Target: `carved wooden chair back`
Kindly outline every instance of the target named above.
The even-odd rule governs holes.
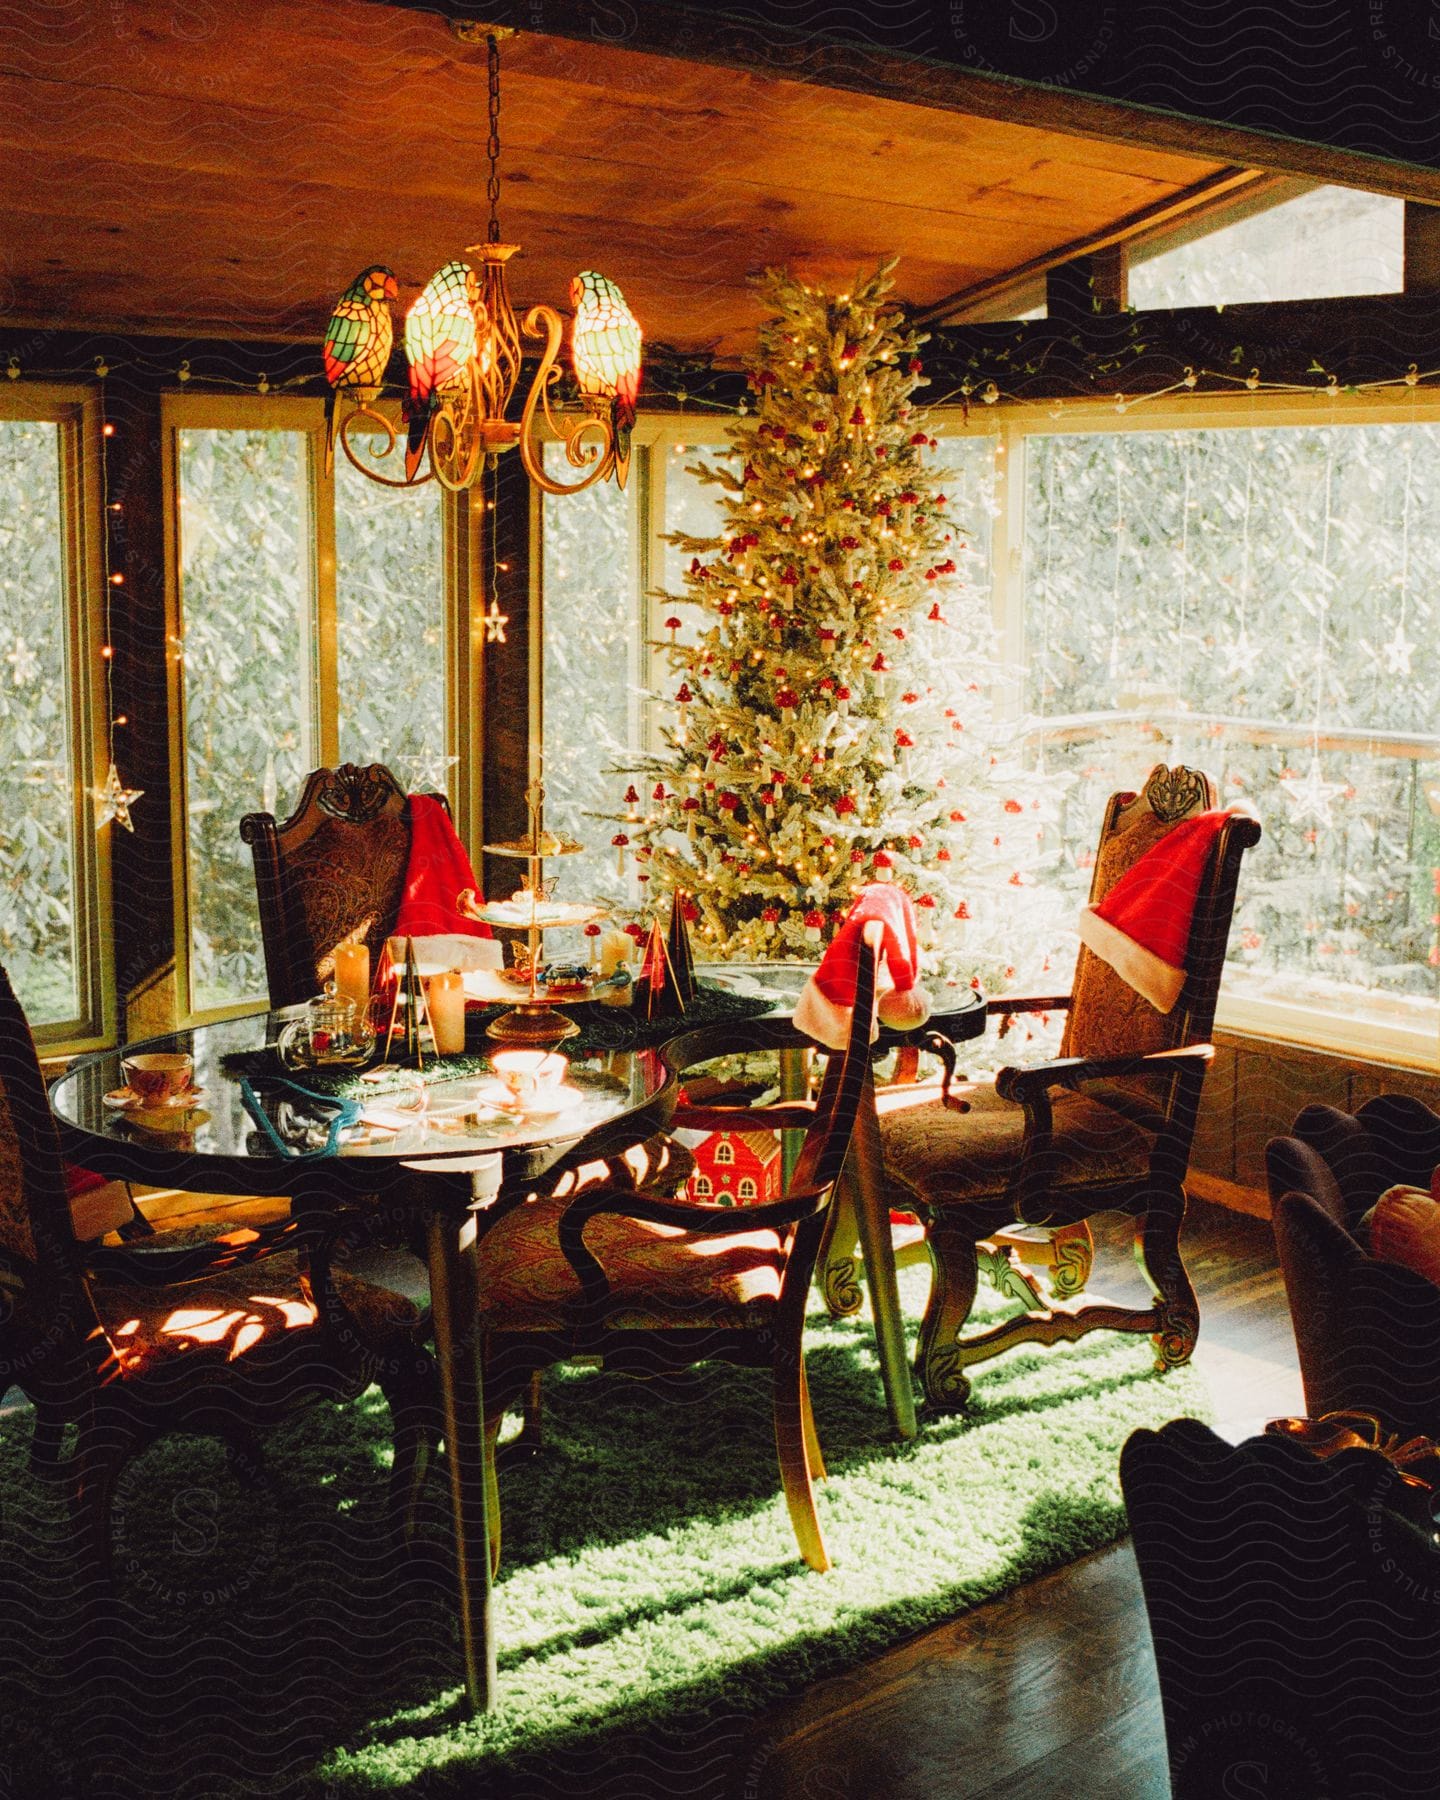
[[[1259,834],[1253,821],[1241,815],[1223,827],[1210,854],[1193,911],[1185,962],[1186,980],[1179,998],[1169,1014],[1160,1012],[1087,945],[1080,947],[1059,1056],[1091,1059],[1157,1053],[1207,1041],[1212,1030],[1243,853]],[[1183,821],[1219,805],[1214,781],[1201,770],[1156,764],[1139,794],[1121,792],[1111,795],[1102,821],[1089,900],[1096,905],[1141,857]],[[1162,1100],[1173,1084],[1164,1073],[1126,1082],[1139,1095]]]
[[[295,811],[281,823],[266,811],[248,814],[241,819],[240,834],[252,851],[270,1002],[275,1008],[313,997],[331,973],[335,945],[358,934],[368,944],[374,968],[398,911],[410,849],[408,800],[393,774],[381,763],[363,767],[347,763],[335,769],[321,768],[309,775]]]

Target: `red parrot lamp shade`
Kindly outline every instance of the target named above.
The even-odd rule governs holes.
[[[623,488],[628,470],[631,431],[634,425],[641,373],[642,331],[617,285],[596,271],[583,271],[571,281],[571,364],[580,394],[588,401],[608,402],[616,438],[616,479]]]

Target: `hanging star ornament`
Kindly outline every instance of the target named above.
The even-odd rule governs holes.
[[[459,755],[429,754],[423,752],[396,759],[398,765],[409,781],[411,792],[445,792],[448,786],[449,770],[459,762]]]
[[[1394,634],[1389,641],[1381,645],[1378,653],[1387,673],[1399,676],[1410,675],[1412,667],[1412,658],[1417,645],[1406,637],[1403,624],[1398,622]]]
[[[1253,673],[1260,659],[1261,649],[1250,641],[1246,628],[1242,625],[1238,634],[1234,639],[1217,646],[1225,664],[1225,671],[1228,676],[1244,678]]]
[[[1328,827],[1332,821],[1331,811],[1334,799],[1345,791],[1346,783],[1326,781],[1323,777],[1318,754],[1313,754],[1304,777],[1282,778],[1282,789],[1293,810],[1293,818],[1296,823],[1311,817],[1320,825]]]
[[[509,621],[508,616],[500,612],[497,600],[492,599],[489,609],[483,616],[485,626],[487,643],[506,644],[505,628]]]
[[[116,765],[111,761],[104,784],[100,787],[91,787],[86,790],[97,804],[96,831],[113,821],[133,833],[134,829],[130,811],[132,805],[142,797],[144,791],[125,788],[121,783]]]

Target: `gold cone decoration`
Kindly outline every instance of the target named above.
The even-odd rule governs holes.
[[[685,904],[689,898],[688,893],[677,889],[673,896],[667,946],[668,956],[683,1005],[687,1008],[694,1003],[696,995],[696,981],[694,959],[685,914]]]
[[[652,925],[642,958],[640,974],[636,981],[632,1003],[633,1010],[649,1021],[683,1016],[687,1008],[666,943],[665,935],[657,919]]]

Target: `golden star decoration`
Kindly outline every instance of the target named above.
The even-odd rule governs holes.
[[[134,828],[130,813],[131,805],[143,796],[143,790],[132,790],[122,786],[115,763],[111,762],[103,786],[87,788],[86,792],[94,799],[97,805],[96,830],[114,821],[133,833]]]
[[[505,628],[509,621],[508,616],[500,612],[497,600],[492,599],[489,609],[483,616],[487,643],[506,644]]]

